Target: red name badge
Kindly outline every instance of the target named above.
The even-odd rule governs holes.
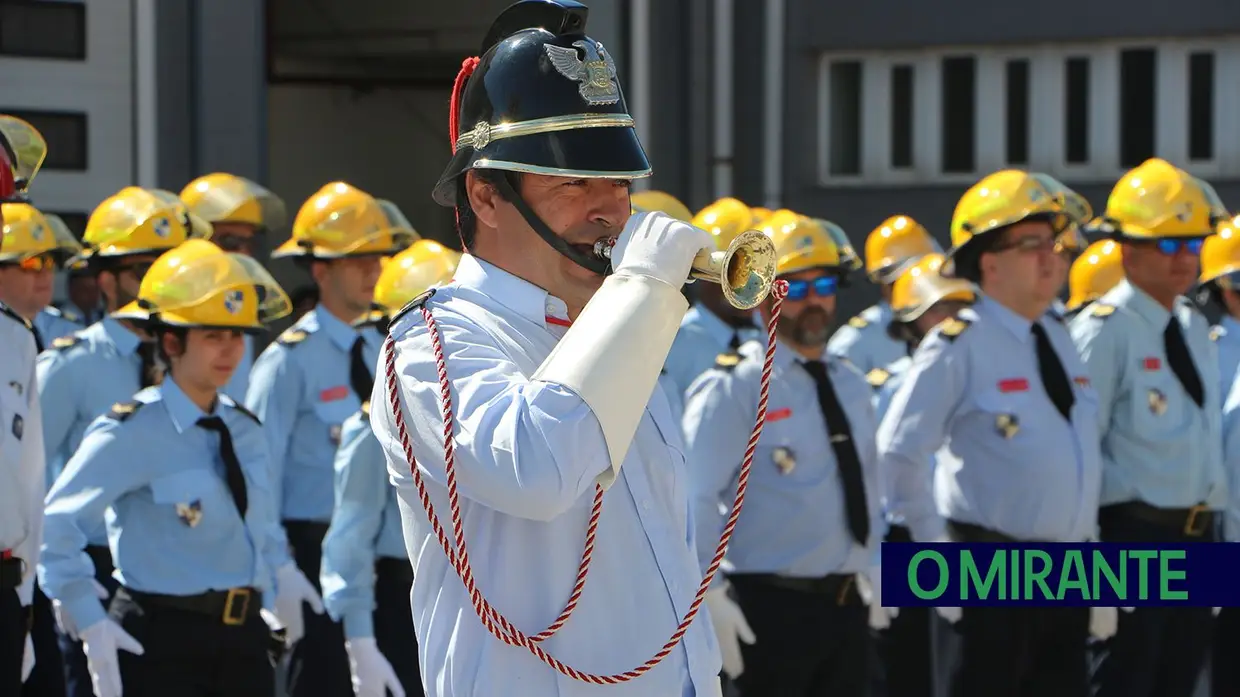
[[[791,417],[793,411],[789,408],[782,408],[772,411],[768,411],[765,418],[765,422],[768,423],[783,420]]]
[[[326,389],[320,392],[319,399],[322,402],[331,402],[346,398],[349,393],[349,389],[346,385],[341,385]]]
[[[570,327],[572,322],[567,319],[563,319],[550,315],[545,315],[545,322],[548,324],[564,327]]]
[[[1146,371],[1159,371],[1162,363],[1158,357],[1146,357],[1143,361],[1143,369]]]
[[[1082,376],[1078,376],[1073,378],[1074,382],[1079,386],[1087,389],[1090,385],[1090,381],[1088,377]]]
[[[1021,392],[1028,391],[1029,387],[1029,383],[1027,379],[1023,378],[1010,378],[998,382],[998,389],[1004,393]]]

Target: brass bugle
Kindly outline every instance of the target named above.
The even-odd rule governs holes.
[[[767,297],[776,278],[776,252],[774,244],[770,237],[758,230],[748,230],[736,236],[725,251],[703,249],[694,258],[688,280],[703,280],[719,283],[728,302],[738,309],[753,309]],[[604,241],[595,244],[595,253],[601,257],[610,259],[611,246]]]

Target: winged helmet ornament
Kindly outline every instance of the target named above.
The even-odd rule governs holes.
[[[583,99],[592,106],[609,105],[617,103],[620,98],[620,91],[616,79],[616,64],[600,42],[592,40],[578,40],[573,43],[571,48],[545,44],[545,50],[552,64],[559,73],[567,78],[580,83],[579,92]],[[585,56],[584,61],[579,55],[579,51]]]

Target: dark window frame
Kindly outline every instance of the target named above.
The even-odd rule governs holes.
[[[859,59],[832,61],[828,70],[829,112],[827,116],[828,159],[827,172],[829,177],[859,177],[865,175],[864,148],[864,102],[865,62]],[[854,87],[847,105],[840,98],[845,87]],[[844,81],[855,84],[843,85]]]
[[[0,104],[0,113],[7,114],[27,121],[40,130],[46,140],[53,131],[51,128],[39,128],[39,121],[41,117],[72,119],[80,123],[81,132],[80,136],[81,150],[79,157],[70,157],[66,160],[58,159],[66,157],[65,151],[49,139],[48,144],[48,153],[40,171],[84,172],[89,170],[90,160],[90,151],[89,114],[84,111],[14,108],[7,108]]]
[[[88,25],[86,2],[49,2],[45,0],[0,0],[0,56],[50,60],[87,61]],[[67,51],[40,50],[37,46],[33,47],[29,45],[15,48],[5,44],[3,26],[7,13],[15,8],[43,10],[62,13],[66,17],[73,15],[78,29],[78,41]],[[64,28],[63,19],[57,25]]]
[[[973,174],[978,170],[978,126],[977,121],[979,54],[950,54],[940,57],[940,73],[941,115],[939,141],[941,162],[940,171],[944,175]],[[952,68],[960,68],[960,72],[953,72]]]
[[[890,66],[890,131],[889,138],[890,150],[889,167],[898,170],[911,170],[915,165],[916,154],[915,145],[916,72],[914,62],[901,62]],[[904,90],[896,86],[907,87],[907,93],[903,95]]]

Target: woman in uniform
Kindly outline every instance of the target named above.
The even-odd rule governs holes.
[[[39,577],[48,594],[62,604],[63,617],[82,638],[96,696],[131,697],[174,695],[181,697],[270,697],[274,689],[273,655],[281,647],[280,620],[266,610],[276,607],[276,593],[310,600],[314,588],[293,566],[272,503],[266,442],[257,419],[219,390],[229,381],[244,351],[243,335],[287,314],[291,303],[281,288],[257,262],[193,239],[162,255],[143,279],[136,301],[121,310],[128,317],[142,316],[168,369],[163,384],[142,390],[95,421],[48,496]],[[96,597],[90,560],[82,552],[92,525],[105,518],[119,588],[107,611]]]

